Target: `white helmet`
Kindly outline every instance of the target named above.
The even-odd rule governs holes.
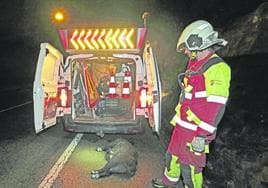
[[[207,48],[216,44],[219,46],[225,46],[228,42],[223,39],[219,39],[218,36],[218,32],[214,31],[213,27],[212,26],[209,22],[202,20],[198,20],[188,25],[183,31],[179,38],[177,45],[177,51],[180,51],[186,48],[191,51],[198,51],[203,50]]]

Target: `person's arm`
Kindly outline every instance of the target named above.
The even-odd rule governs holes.
[[[191,146],[192,150],[196,152],[202,152],[209,153],[208,144],[214,139],[215,139],[217,127],[219,123],[223,116],[226,104],[228,99],[231,76],[231,72],[230,68],[226,63],[222,62],[223,63],[218,63],[210,67],[204,72],[206,91],[206,103],[203,110],[206,112],[206,115],[200,116],[197,115],[189,109],[187,111],[187,119],[194,122],[198,126],[197,128],[196,135],[192,141]]]
[[[200,116],[200,121],[198,125],[197,135],[205,137],[206,143],[210,143],[215,137],[215,133],[218,125],[223,116],[227,100],[228,100],[230,83],[231,77],[231,71],[229,66],[226,63],[222,62],[217,64],[213,65],[207,69],[204,73],[206,89],[206,98],[207,102],[205,112],[206,110],[207,116],[206,114],[207,119],[203,119]]]

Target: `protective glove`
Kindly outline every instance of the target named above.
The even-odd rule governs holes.
[[[96,150],[98,152],[102,152],[103,151],[102,147],[97,147]]]
[[[200,153],[204,152],[205,148],[205,138],[200,136],[196,136],[198,137],[194,137],[191,143],[192,149],[194,152],[198,152]]]

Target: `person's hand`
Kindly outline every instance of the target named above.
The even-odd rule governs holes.
[[[100,147],[98,147],[97,146],[96,151],[101,152],[104,150]]]
[[[196,136],[198,137],[194,137],[191,143],[192,149],[195,153],[196,152],[200,153],[204,152],[205,148],[205,138],[200,136]]]

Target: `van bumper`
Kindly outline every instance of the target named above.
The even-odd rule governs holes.
[[[134,134],[143,133],[144,131],[144,127],[142,126],[141,119],[139,118],[135,120],[126,122],[85,122],[81,122],[77,123],[72,120],[71,116],[64,116],[63,118],[62,116],[63,122],[63,126],[65,130],[69,132],[90,133],[96,133],[97,135],[106,134]]]

